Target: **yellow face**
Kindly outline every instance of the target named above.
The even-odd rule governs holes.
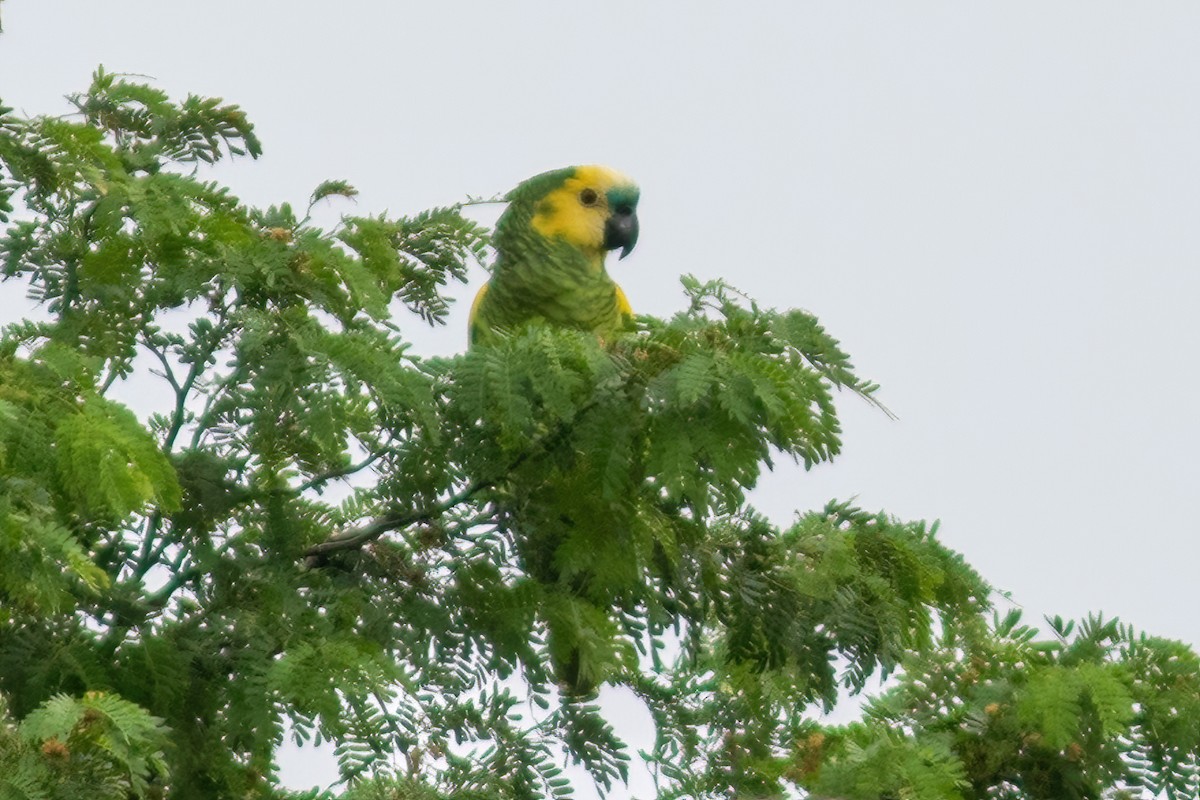
[[[602,257],[605,252],[605,225],[612,212],[610,208],[610,197],[623,195],[631,198],[636,205],[637,187],[628,177],[607,167],[593,165],[577,167],[574,176],[565,181],[562,186],[551,191],[537,204],[532,222],[533,227],[542,235],[548,238],[558,237],[592,255]]]

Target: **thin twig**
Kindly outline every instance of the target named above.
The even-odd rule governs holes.
[[[194,564],[177,572],[174,577],[156,592],[146,598],[146,603],[152,612],[164,609],[170,601],[174,593],[191,581],[199,577],[204,573]]]
[[[147,521],[141,549],[134,566],[135,575],[139,578],[143,577],[155,563],[159,554],[154,553],[154,542],[162,520],[161,512],[156,510]]]
[[[371,454],[361,462],[316,475],[295,487],[279,491],[290,496],[297,496],[308,490],[316,488],[331,480],[349,476],[365,469],[382,457],[383,453],[377,452]]]

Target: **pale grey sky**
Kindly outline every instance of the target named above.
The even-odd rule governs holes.
[[[504,191],[535,172],[576,163],[610,163],[642,184],[642,236],[635,254],[610,268],[639,312],[668,315],[682,306],[678,274],[725,278],[766,304],[812,310],[843,342],[901,419],[892,422],[849,395],[844,400],[845,454],[814,472],[784,467],[764,480],[756,502],[780,522],[837,496],[908,518],[942,519],[941,537],[1031,614],[1107,612],[1154,633],[1200,642],[1200,615],[1193,582],[1200,556],[1196,510],[1200,417],[1195,411],[1200,353],[1200,5],[1190,2],[933,3],[661,2],[329,2],[7,0],[0,46],[0,97],[25,113],[63,113],[62,94],[84,88],[94,67],[148,74],[169,92],[218,95],[245,107],[265,144],[265,157],[219,173],[247,203],[304,202],[320,180],[346,178],[362,192],[353,212],[403,212]],[[452,352],[464,346],[464,302],[446,329],[412,332],[425,352]],[[26,304],[0,295],[0,321],[10,321]],[[483,272],[456,295],[469,300]]]

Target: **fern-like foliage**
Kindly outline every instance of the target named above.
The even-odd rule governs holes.
[[[1200,774],[1195,756],[1200,741],[1191,710],[1200,699],[1200,665],[1193,651],[1181,644],[1139,634],[1127,626],[1094,615],[1078,625],[1055,618],[1047,620],[1052,636],[1044,640],[1014,612],[995,618],[989,629],[948,630],[939,646],[905,658],[900,683],[868,706],[866,723],[821,733],[819,758],[798,751],[799,781],[817,791],[867,799],[895,793],[924,797],[1026,799],[1194,796]],[[904,754],[934,748],[943,755],[928,764],[909,764]],[[931,768],[939,774],[945,788],[928,795],[919,787]]]
[[[163,752],[168,740],[160,720],[150,716],[144,710],[116,696],[100,692],[89,692],[81,698],[54,695],[18,724],[14,724],[6,707],[0,703],[0,798],[64,800],[81,797],[111,798],[148,797],[163,786],[168,774]]]
[[[71,97],[76,116],[23,119],[0,110],[0,212],[14,218],[0,246],[2,276],[45,306],[46,322],[14,322],[0,331],[0,699],[0,797],[151,796],[194,798],[297,796],[279,790],[274,752],[286,737],[333,744],[349,798],[572,798],[564,762],[583,766],[602,791],[620,795],[634,758],[595,699],[603,685],[628,688],[654,719],[656,743],[646,754],[664,797],[779,796],[806,787],[850,797],[1093,797],[1121,785],[1184,797],[1196,792],[1196,659],[1189,649],[1096,622],[1041,645],[1012,622],[985,629],[988,585],[928,527],[835,502],[780,528],[747,504],[747,493],[781,457],[815,468],[842,449],[836,400],[878,402],[835,339],[809,313],[766,309],[723,283],[685,278],[681,312],[605,343],[581,332],[533,326],[454,358],[422,359],[410,352],[405,326],[443,323],[452,285],[486,254],[486,232],[451,206],[406,216],[349,216],[327,231],[286,204],[256,210],[196,173],[197,164],[262,152],[252,127],[237,107],[197,96],[175,101],[157,88],[100,70],[87,92]],[[860,725],[821,728],[813,714],[881,674],[900,676]],[[137,391],[163,400],[144,421],[120,402]],[[321,184],[308,203],[354,195],[348,183]]]

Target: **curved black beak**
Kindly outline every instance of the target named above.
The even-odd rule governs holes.
[[[634,207],[630,206],[619,206],[614,208],[605,225],[605,233],[604,246],[606,250],[621,249],[620,258],[626,257],[633,249],[637,241],[639,229],[638,221]]]

